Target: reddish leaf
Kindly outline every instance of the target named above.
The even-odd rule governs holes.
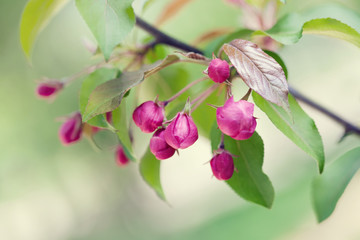
[[[241,77],[247,85],[265,99],[271,102],[283,107],[287,110],[289,109],[288,96],[288,86],[283,69],[276,61],[262,50],[255,44],[246,40],[236,39],[227,44],[225,44],[223,48],[225,52]]]

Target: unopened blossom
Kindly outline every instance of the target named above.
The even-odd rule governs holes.
[[[60,128],[58,133],[60,141],[61,141],[63,145],[68,145],[76,142],[81,139],[82,129],[82,121],[81,114],[78,112],[74,114],[63,123]]]
[[[162,160],[169,158],[174,155],[175,151],[175,149],[169,145],[167,143],[164,136],[165,132],[165,130],[166,129],[162,128],[160,129],[159,129],[155,132],[150,141],[150,149],[157,159]]]
[[[234,101],[233,96],[225,102],[224,106],[217,108],[216,115],[217,123],[221,131],[225,134],[237,140],[244,140],[250,138],[253,134],[255,130],[257,124],[256,119],[253,115],[254,109],[254,104],[244,100],[240,100],[237,102]]]
[[[133,119],[135,123],[143,132],[148,133],[155,131],[158,127],[162,125],[165,116],[164,115],[164,108],[158,105],[160,104],[157,103],[152,101],[148,101],[143,103],[134,110],[133,115]]]
[[[176,116],[171,122],[166,129],[164,134],[166,142],[172,147],[175,149],[184,149],[192,145],[198,138],[198,131],[196,126],[191,117],[187,113],[183,112],[179,112]]]
[[[46,82],[42,82],[37,86],[36,91],[37,96],[41,97],[42,98],[47,98],[52,97],[62,89],[64,85],[63,82],[57,81],[44,81]]]
[[[234,170],[234,163],[231,154],[223,150],[221,153],[218,153],[211,159],[210,164],[213,173],[215,177],[219,180],[227,180],[231,178],[233,174]]]
[[[119,145],[116,150],[115,155],[115,160],[117,164],[118,165],[122,167],[127,165],[129,162],[129,160],[124,151],[123,147],[120,145]]]
[[[209,76],[214,82],[221,83],[225,81],[229,78],[230,74],[230,70],[229,65],[227,62],[227,61],[216,58],[216,59],[211,60],[211,61],[208,68],[208,74]]]

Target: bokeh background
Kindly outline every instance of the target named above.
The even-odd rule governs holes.
[[[332,216],[322,224],[317,223],[312,209],[310,195],[310,183],[316,174],[316,163],[277,130],[260,110],[255,111],[259,118],[258,130],[265,143],[264,170],[272,180],[276,191],[275,203],[271,211],[247,202],[238,197],[228,186],[212,177],[210,166],[206,163],[211,157],[208,139],[202,138],[192,147],[181,152],[181,156],[176,156],[162,163],[161,178],[168,203],[161,201],[142,179],[138,172],[138,165],[133,163],[124,169],[116,166],[112,151],[95,152],[86,140],[69,147],[63,147],[58,140],[57,131],[60,125],[55,119],[76,110],[78,106],[78,95],[81,79],[62,92],[54,102],[50,104],[36,98],[34,91],[37,79],[42,77],[59,78],[75,73],[92,63],[91,55],[83,46],[83,37],[93,39],[72,1],[55,17],[40,36],[34,50],[32,65],[26,62],[19,43],[19,23],[26,0],[8,1],[0,0],[0,240],[49,240],[176,239],[346,239],[351,240],[360,239],[360,175],[356,174],[350,183]],[[356,124],[360,124],[360,49],[348,43],[339,40],[313,36],[304,36],[299,43],[281,49],[279,53],[287,65],[289,72],[289,82],[311,98]],[[162,26],[163,30],[180,39],[190,43],[201,33],[216,27],[237,27],[241,25],[239,10],[218,0],[194,0],[172,19]],[[360,145],[359,137],[351,136],[338,143],[344,129],[331,120],[307,106],[303,106],[307,113],[314,119],[323,138],[327,161],[330,162],[350,149]],[[281,12],[298,11],[314,5],[322,5],[330,1],[311,1],[289,0]],[[144,14],[145,20],[154,21],[168,1],[156,0]],[[359,0],[338,1],[360,12]]]

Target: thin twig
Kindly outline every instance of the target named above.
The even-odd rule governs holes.
[[[168,100],[164,101],[164,105],[166,105],[177,98],[178,97],[183,93],[193,86],[209,78],[206,76],[204,77],[202,77],[190,83],[174,95],[170,98]]]

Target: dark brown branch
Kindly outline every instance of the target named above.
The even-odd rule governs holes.
[[[136,25],[153,36],[158,44],[165,44],[188,52],[193,52],[202,54],[202,51],[198,49],[184,43],[176,39],[171,37],[160,31],[146,22],[140,18],[136,16]]]
[[[345,135],[351,134],[353,133],[359,135],[360,135],[360,128],[356,126],[345,120],[336,114],[332,112],[320,105],[314,102],[300,93],[298,91],[291,87],[289,87],[289,91],[295,98],[304,103],[321,112],[340,124],[344,126],[345,130]]]
[[[156,28],[147,23],[137,16],[136,19],[136,25],[155,37],[156,43],[161,44],[165,44],[179,49],[185,51],[189,52],[193,52],[203,54],[202,51],[167,35]],[[344,136],[351,134],[356,134],[360,136],[360,128],[356,126],[345,120],[339,116],[316,103],[311,100],[303,95],[293,88],[289,87],[290,93],[297,99],[307,104],[313,108],[321,112],[327,116],[340,124],[345,128],[345,132]]]

